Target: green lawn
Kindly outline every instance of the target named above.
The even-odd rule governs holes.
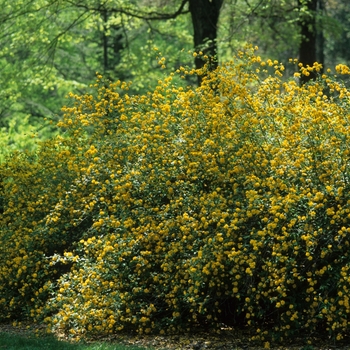
[[[88,344],[74,344],[58,340],[52,336],[39,337],[31,336],[26,336],[10,333],[6,333],[2,332],[0,335],[0,350],[146,350],[151,348],[143,348],[139,347],[122,345],[102,343]]]

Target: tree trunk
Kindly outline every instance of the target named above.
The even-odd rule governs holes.
[[[317,35],[316,24],[316,16],[317,4],[318,0],[308,0],[306,4],[307,8],[306,12],[300,20],[301,32],[301,42],[299,48],[299,61],[306,67],[307,65],[312,66],[317,60],[317,43],[316,39]],[[302,75],[301,79],[301,83],[303,84],[315,78],[316,74],[311,71],[309,76]],[[299,1],[299,6],[302,7],[301,1]]]
[[[111,25],[107,26],[109,20],[110,14],[107,9],[103,9],[100,13],[103,21],[102,43],[102,47],[103,75],[107,78],[113,80],[115,79],[116,67],[120,63],[121,57],[121,53],[124,48],[123,40],[124,38],[121,32],[121,27],[117,25]],[[118,79],[126,79],[119,72]],[[106,35],[108,30],[110,31],[110,35]]]
[[[324,70],[325,58],[324,52],[325,46],[325,40],[323,28],[323,24],[322,19],[321,20],[317,25],[317,39],[316,37],[317,45],[317,62],[323,65],[320,73],[322,74]],[[318,0],[318,6],[317,11],[322,15],[320,16],[324,16],[325,7],[324,4],[324,0]]]
[[[217,29],[220,12],[223,2],[223,0],[189,0],[189,10],[191,14],[194,34],[194,46],[196,51],[201,51],[209,57],[209,69],[213,70],[218,66],[217,53]],[[205,62],[199,55],[195,59],[195,65],[198,70],[204,66]],[[200,85],[203,77],[198,76],[198,84]]]
[[[103,10],[102,10],[101,14],[103,21],[103,31],[102,36],[103,56],[103,74],[106,75],[109,69],[108,50],[108,43],[107,30],[108,14],[106,9],[105,9]]]

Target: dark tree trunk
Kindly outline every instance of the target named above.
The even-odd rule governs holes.
[[[108,40],[107,33],[106,35],[107,29],[108,15],[107,10],[103,10],[101,14],[102,15],[103,23],[102,43],[103,47],[103,74],[106,75],[109,69],[108,50]]]
[[[191,14],[194,33],[194,45],[196,50],[202,52],[209,57],[209,69],[213,70],[218,66],[217,53],[217,29],[220,12],[223,2],[223,0],[189,0],[189,10]],[[195,65],[198,70],[204,66],[205,62],[199,55],[195,59]],[[200,85],[203,77],[198,77],[198,84]]]
[[[110,14],[107,9],[103,9],[100,13],[103,21],[102,43],[102,47],[103,75],[107,78],[113,80],[116,68],[116,66],[120,63],[121,57],[121,52],[124,48],[123,40],[124,38],[121,32],[121,28],[115,25],[111,25],[107,28],[108,19],[109,21]],[[117,79],[123,79],[124,77],[119,74]],[[111,31],[109,35],[107,35],[107,30]]]
[[[321,19],[320,23],[317,23],[317,59],[318,63],[322,64],[322,68],[321,73],[323,73],[324,69],[325,57],[324,53],[325,43],[325,39],[323,29],[323,24]],[[324,0],[318,0],[318,6],[317,10],[323,17],[325,8],[324,5]]]
[[[309,0],[307,3],[307,13],[300,19],[301,33],[301,42],[299,48],[299,61],[306,67],[307,65],[311,66],[318,60],[316,55],[317,51],[317,43],[316,16],[317,4],[318,0]],[[301,79],[301,83],[303,84],[313,79],[317,76],[311,71],[309,76],[302,75]],[[299,0],[299,4],[301,7],[301,3]]]

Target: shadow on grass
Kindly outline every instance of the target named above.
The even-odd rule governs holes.
[[[89,344],[78,343],[74,344],[58,340],[52,336],[44,336],[38,337],[29,335],[27,336],[9,333],[0,333],[0,350],[146,350],[146,349],[150,350],[150,348],[145,348],[130,346],[114,344],[103,343]]]

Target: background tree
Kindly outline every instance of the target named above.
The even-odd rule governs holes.
[[[201,50],[210,58],[209,67],[211,69],[216,69],[218,62],[217,53],[217,35],[220,12],[223,2],[223,0],[189,0],[189,10],[191,14],[193,28],[194,46],[196,50]],[[195,65],[197,69],[203,68],[204,62],[200,56],[195,57]],[[198,81],[200,85],[201,80],[200,75]]]
[[[350,63],[350,11],[349,2],[345,0],[340,0],[334,1],[328,0],[325,4],[325,10],[327,17],[325,35],[325,58],[326,64],[330,65],[333,63]],[[333,57],[333,60],[329,59]]]
[[[314,63],[317,62],[317,36],[316,17],[316,13],[318,5],[318,0],[299,0],[300,21],[300,25],[301,39],[299,47],[299,59],[301,63],[305,66],[313,66]],[[305,83],[310,80],[315,78],[315,73],[311,72],[309,76],[302,75],[301,79],[301,83]]]

